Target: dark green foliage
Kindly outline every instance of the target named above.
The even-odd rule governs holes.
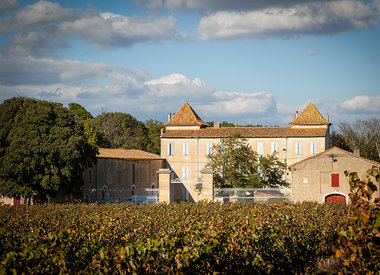
[[[124,273],[148,274],[153,273],[168,274],[209,274],[213,273],[248,274],[302,274],[315,272],[319,261],[331,255],[331,247],[337,239],[337,225],[344,218],[345,204],[330,204],[320,205],[315,203],[293,204],[284,203],[271,205],[252,203],[245,204],[235,203],[222,205],[217,203],[200,203],[196,204],[182,203],[169,205],[163,204],[136,206],[132,204],[110,205],[69,204],[61,205],[50,204],[39,206],[0,206],[0,274],[23,273],[27,274],[66,273],[70,274],[85,273]]]
[[[161,139],[160,141],[161,129],[164,127],[162,122],[155,120],[149,120],[145,122],[145,125],[148,130],[148,135],[149,143],[146,150],[151,153],[153,153],[159,155],[161,154],[160,147],[161,149]]]
[[[15,197],[22,195],[28,197],[34,194],[54,196],[58,192],[78,191],[82,184],[82,172],[95,161],[96,149],[88,144],[84,136],[83,125],[75,120],[73,113],[66,109],[61,104],[27,98],[12,98],[3,102],[0,106],[0,195]]]
[[[337,132],[333,131],[330,135],[330,147],[338,147],[345,150],[353,152],[349,145],[345,140],[342,134],[341,134]]]
[[[90,112],[87,111],[84,107],[77,103],[69,103],[69,110],[75,113],[75,115],[83,120],[90,119],[88,118],[93,118]]]
[[[148,135],[148,131],[143,122],[139,121],[135,118],[129,114],[117,112],[113,113],[103,113],[94,119],[94,125],[97,130],[104,136],[104,140],[99,146],[103,147],[146,150],[149,143]]]
[[[213,153],[209,157],[209,161],[208,165],[214,170],[214,182],[216,187],[252,187],[275,186],[286,186],[287,184],[282,178],[285,172],[286,166],[274,155],[260,156],[254,151],[250,147],[246,139],[242,138],[238,133],[236,133],[230,137],[221,139],[220,143],[214,146]]]
[[[376,183],[372,182],[374,178],[378,185],[380,181],[380,172],[379,168],[374,167],[367,171],[367,177],[361,181],[356,172],[351,173],[345,172],[349,179],[351,193],[349,194],[350,200],[346,221],[339,225],[338,229],[339,235],[338,246],[336,250],[336,257],[340,259],[342,264],[341,270],[345,273],[366,274],[377,274],[380,270],[380,197],[372,199],[373,194],[377,190]]]

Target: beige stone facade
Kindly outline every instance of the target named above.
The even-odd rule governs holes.
[[[291,122],[291,126],[284,127],[210,127],[204,123],[192,108],[186,103],[169,121],[166,125],[166,129],[161,136],[161,157],[165,158],[173,172],[172,178],[176,178],[183,182],[196,182],[201,176],[201,171],[207,166],[208,160],[208,155],[212,150],[213,146],[220,142],[221,138],[230,136],[236,132],[248,140],[249,145],[258,153],[266,155],[271,154],[275,151],[279,159],[288,165],[294,164],[299,161],[324,151],[329,148],[329,129],[330,123],[322,117],[313,104],[311,104],[298,116]],[[286,178],[289,182],[291,178]]]
[[[292,180],[292,199],[294,202],[313,201],[321,203],[328,201],[344,201],[348,203],[348,196],[350,189],[348,178],[344,173],[347,170],[351,172],[357,172],[359,177],[362,178],[365,176],[365,172],[373,166],[379,167],[380,163],[365,159],[337,147],[334,147],[311,157],[294,164],[289,167],[290,173]],[[378,190],[374,196],[379,196]],[[379,185],[377,182],[377,188],[379,191]]]
[[[84,172],[83,177],[85,183],[83,189],[83,199],[85,202],[106,201],[124,201],[133,195],[149,195],[147,189],[159,189],[159,181],[158,170],[164,167],[164,159],[160,158],[159,156],[138,150],[112,149],[100,148],[100,153],[97,157],[97,163],[93,167],[88,169]],[[152,194],[155,191],[151,190]]]

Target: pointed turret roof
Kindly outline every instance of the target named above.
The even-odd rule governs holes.
[[[290,124],[295,125],[330,125],[332,124],[323,118],[323,117],[317,109],[314,104],[310,103],[303,111],[299,116],[295,118],[293,122],[290,122]]]
[[[168,123],[165,124],[165,126],[199,126],[208,127],[209,125],[203,122],[201,118],[198,115],[192,108],[188,103],[185,103],[180,109],[177,113],[175,113]]]

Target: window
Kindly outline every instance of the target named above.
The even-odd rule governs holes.
[[[295,142],[295,154],[298,155],[302,154],[302,142]]]
[[[167,146],[167,155],[169,156],[173,156],[174,154],[174,147],[173,143],[168,143]]]
[[[136,187],[133,185],[131,189],[131,194],[132,196],[136,195]]]
[[[182,178],[184,179],[188,179],[189,177],[189,167],[187,166],[183,166],[182,169]]]
[[[278,152],[278,142],[271,142],[271,154],[277,154]]]
[[[257,142],[257,153],[261,155],[264,154],[264,147],[263,142]]]
[[[207,155],[211,155],[213,152],[213,143],[208,142],[207,145]]]
[[[105,201],[109,200],[109,191],[107,186],[103,186],[101,189],[101,201]]]
[[[257,175],[262,178],[263,176],[263,171],[262,167],[258,167],[257,170]]]
[[[132,164],[132,183],[135,184],[135,164]]]
[[[317,146],[316,142],[311,142],[310,145],[310,154],[316,154],[317,152]]]
[[[184,156],[188,156],[189,154],[189,143],[183,143],[183,154]]]
[[[306,184],[308,183],[308,177],[303,177],[303,183]]]
[[[331,174],[331,187],[339,187],[339,174]]]
[[[188,190],[184,187],[183,186],[182,191],[183,200],[189,200],[189,194]]]

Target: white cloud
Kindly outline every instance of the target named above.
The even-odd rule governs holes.
[[[319,55],[319,51],[312,50],[308,50],[307,54],[308,56],[312,56]]]
[[[10,11],[19,7],[19,2],[18,4],[17,0],[2,0],[0,3],[0,15],[6,12]]]
[[[240,11],[258,9],[262,9],[270,7],[287,7],[298,4],[303,4],[309,2],[314,2],[317,0],[289,0],[285,1],[281,0],[256,0],[252,1],[242,0],[233,0],[235,1],[227,0],[166,0],[135,0],[137,3],[144,4],[148,7],[153,9],[162,8],[173,10],[187,11],[191,11],[195,9],[204,12],[210,12],[223,10]],[[333,0],[324,0],[327,1],[335,1]]]
[[[211,14],[202,18],[198,26],[198,32],[202,40],[245,38],[255,38],[277,36],[285,37],[290,36],[306,34],[316,34],[335,33],[369,27],[378,23],[379,14],[374,12],[370,7],[361,2],[353,1],[336,1],[334,2],[315,2],[307,4],[297,5],[287,8],[268,8],[263,10],[243,11],[239,12],[221,11]]]
[[[367,96],[357,96],[353,98],[342,103],[336,104],[333,109],[336,112],[350,114],[360,114],[375,113],[380,114],[380,94],[378,95],[373,97]]]
[[[100,13],[97,15],[91,15],[83,16],[76,20],[63,22],[59,27],[59,31],[70,36],[78,36],[90,43],[94,43],[100,45],[119,46],[117,47],[130,46],[135,43],[145,41],[159,41],[165,38],[169,38],[174,37],[176,21],[173,17],[154,17],[146,19],[140,19],[136,17],[127,17],[122,15],[106,12],[108,13]]]
[[[214,98],[214,102],[207,103],[198,107],[205,112],[207,111],[219,116],[222,115],[228,116],[229,115],[243,115],[248,116],[254,114],[262,114],[270,112],[276,112],[276,103],[273,97],[270,93],[264,92],[253,93],[235,92],[218,91],[213,94]]]
[[[9,33],[16,32],[14,36],[8,39],[3,51],[3,53],[19,55],[50,56],[57,48],[68,47],[63,38],[75,36],[94,44],[100,48],[115,47],[129,47],[135,43],[144,42],[158,42],[164,39],[169,39],[182,40],[187,39],[187,32],[181,32],[177,33],[176,26],[176,20],[173,16],[161,17],[149,16],[146,18],[142,18],[135,16],[129,17],[114,13],[89,11],[85,12],[78,12],[69,8],[63,8],[57,3],[46,1],[40,1],[36,3],[19,9],[15,13],[4,17],[0,17],[0,33]]]

